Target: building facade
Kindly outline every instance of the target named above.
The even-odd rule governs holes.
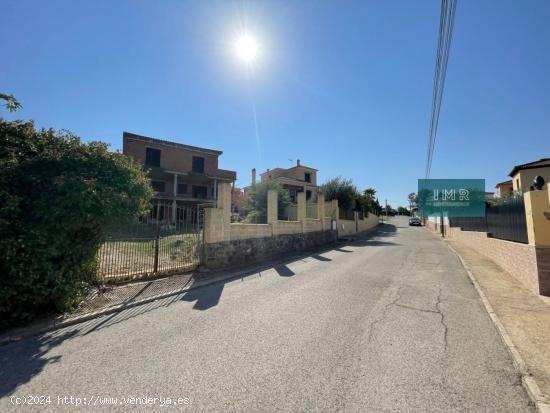
[[[544,158],[537,161],[532,162],[515,166],[512,170],[509,175],[512,179],[513,190],[518,193],[523,193],[529,191],[536,176],[541,176],[545,181],[544,189],[546,188],[550,178],[550,158]]]
[[[222,151],[192,146],[144,136],[128,132],[123,132],[123,154],[132,158],[145,166],[149,171],[152,186],[155,193],[155,200],[168,202],[173,204],[172,212],[174,221],[176,205],[195,205],[214,204],[217,198],[217,192],[218,184],[223,182],[234,184],[237,172],[218,168],[218,159]]]
[[[265,182],[269,180],[274,180],[281,184],[289,193],[292,202],[296,202],[298,192],[305,192],[307,201],[314,200],[316,199],[318,191],[317,180],[317,169],[301,165],[300,160],[297,159],[296,166],[289,168],[282,168],[268,169],[267,171],[260,174],[261,178],[261,182]],[[253,182],[255,179],[255,171],[253,171]]]
[[[513,193],[513,185],[512,180],[507,180],[509,181],[504,181],[496,184],[495,189],[495,196],[499,198],[507,195]]]

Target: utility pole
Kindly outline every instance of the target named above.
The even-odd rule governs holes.
[[[386,222],[388,219],[388,209],[387,198],[385,201],[385,206],[386,218]]]

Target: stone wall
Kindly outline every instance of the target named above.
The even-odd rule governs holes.
[[[310,248],[336,242],[337,238],[337,231],[318,231],[296,234],[289,234],[257,238],[240,239],[214,243],[205,244],[204,249],[204,262],[206,266],[213,269],[237,267],[260,262]]]

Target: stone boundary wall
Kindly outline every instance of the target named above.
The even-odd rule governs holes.
[[[274,226],[273,235],[296,234],[302,233],[302,223],[299,221],[275,221],[272,225]]]
[[[319,219],[307,219],[303,220],[303,231],[306,232],[313,232],[322,231],[323,229],[323,224],[321,220]]]
[[[258,238],[270,236],[272,235],[272,228],[270,224],[257,224],[235,223],[230,223],[230,236],[232,240],[251,238]]]
[[[379,217],[374,214],[371,213],[370,212],[366,218],[362,220],[358,219],[358,224],[359,232],[364,232],[369,230],[373,228],[379,224]]]
[[[357,218],[357,212],[356,215],[356,220],[346,220],[338,219],[337,223],[338,233],[338,237],[344,237],[360,233],[365,232],[375,227],[379,224],[379,217],[373,214],[368,214],[368,217],[362,220]]]
[[[338,231],[338,236],[340,237],[344,237],[356,234],[357,233],[355,220],[348,220],[338,219],[337,223]]]
[[[319,231],[295,234],[288,234],[264,237],[233,240],[207,244],[204,245],[204,262],[207,267],[213,269],[238,267],[261,262],[310,248],[333,243],[337,241],[337,232],[328,230],[330,231]]]
[[[337,221],[339,213],[337,200],[333,200],[329,203],[325,202],[322,194],[318,194],[317,215],[323,219],[307,218],[307,213],[305,193],[300,191],[297,196],[297,221],[284,221],[278,220],[278,214],[277,191],[273,190],[268,191],[267,198],[267,224],[231,223],[231,186],[226,183],[220,183],[218,187],[218,196],[216,208],[205,208],[203,262],[207,267],[216,268],[229,267],[254,262],[324,244],[334,242],[340,234],[340,230],[331,230],[333,220],[346,229],[345,236],[368,230],[378,224],[378,219],[377,215],[371,215],[363,220],[359,220],[356,212],[354,221]]]

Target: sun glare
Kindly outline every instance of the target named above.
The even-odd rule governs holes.
[[[253,62],[256,58],[258,54],[259,50],[259,46],[258,42],[254,38],[249,35],[242,35],[235,44],[236,53],[244,62],[249,63]]]

